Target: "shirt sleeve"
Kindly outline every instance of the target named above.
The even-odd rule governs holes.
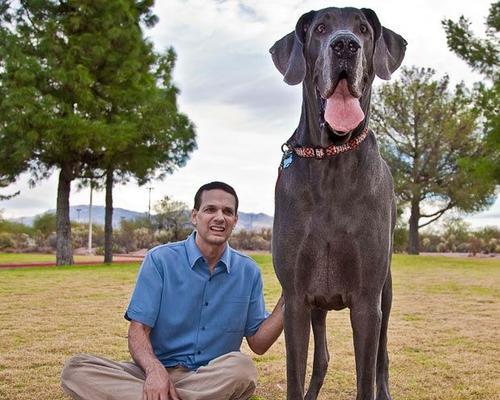
[[[258,270],[253,286],[249,306],[247,317],[244,335],[247,337],[252,336],[256,333],[262,323],[270,315],[265,309],[265,303],[263,293],[263,285],[260,270]]]
[[[128,320],[136,321],[153,328],[156,322],[160,308],[163,286],[163,278],[150,252],[148,253],[143,262],[139,271],[135,287],[128,307],[124,317]]]

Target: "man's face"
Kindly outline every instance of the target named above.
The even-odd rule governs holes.
[[[191,221],[196,228],[197,232],[197,241],[200,241],[200,244],[213,245],[222,245],[227,241],[238,219],[235,210],[235,198],[231,194],[219,189],[212,189],[214,190],[203,191],[201,197],[201,202],[199,210],[192,209]]]

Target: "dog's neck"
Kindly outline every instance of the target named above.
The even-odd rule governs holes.
[[[360,104],[365,116],[364,120],[350,133],[341,137],[329,132],[327,128],[321,128],[319,118],[320,112],[318,95],[312,79],[305,79],[303,85],[303,96],[301,116],[298,127],[294,135],[294,140],[297,145],[315,147],[327,147],[331,145],[341,145],[354,138],[362,132],[368,125],[370,114],[371,86],[369,84],[360,100]]]

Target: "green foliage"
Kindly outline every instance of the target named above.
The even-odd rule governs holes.
[[[147,232],[151,232],[147,236],[152,240],[146,245],[146,249],[152,247],[153,241],[152,226],[149,218],[138,218],[131,221],[123,219],[120,223],[120,229],[115,232],[114,244],[125,252],[129,253],[135,251],[140,248],[136,239],[137,237],[136,230],[142,233]],[[145,235],[143,233],[141,239],[143,239]]]
[[[48,176],[54,167],[60,169],[57,209],[58,221],[58,262],[71,263],[68,252],[71,233],[67,210],[71,182],[78,178],[100,178],[109,173],[117,179],[126,179],[130,175],[135,176],[142,182],[148,180],[158,172],[162,175],[172,172],[176,166],[183,164],[195,146],[194,127],[186,116],[178,112],[176,102],[177,88],[170,82],[176,54],[169,48],[164,55],[154,52],[151,43],[143,37],[141,22],[150,27],[158,20],[152,12],[153,1],[109,0],[55,2],[50,0],[28,0],[20,2],[2,2],[0,10],[0,85],[0,175],[10,179],[22,170],[30,169],[33,183]]]
[[[271,249],[272,230],[268,228],[264,228],[259,231],[242,229],[234,232],[230,238],[230,243],[232,247],[240,250],[257,251],[270,251]]]
[[[48,212],[43,214],[36,217],[33,222],[33,228],[37,231],[44,237],[48,237],[52,233],[56,232],[56,214]]]
[[[0,188],[2,188],[7,186],[13,182],[13,178],[5,176],[0,176]],[[5,194],[0,194],[0,201],[9,199],[16,196],[20,193],[18,190],[17,192],[11,193],[7,195]],[[0,175],[2,172],[2,167],[0,162]]]
[[[156,203],[154,209],[156,214],[152,216],[154,223],[156,229],[160,231],[156,236],[159,242],[161,243],[184,240],[192,231],[192,226],[190,220],[190,211],[188,206],[184,202],[173,200],[168,196],[166,196]]]
[[[0,232],[0,249],[2,249],[2,250],[11,248],[15,247],[15,242],[11,234],[6,232]]]
[[[21,223],[14,222],[3,219],[0,216],[0,232],[19,234],[23,233],[26,234],[32,234],[34,230],[30,227]]]
[[[486,22],[486,38],[479,38],[471,31],[469,19],[461,15],[458,22],[447,19],[441,21],[446,32],[448,47],[468,64],[471,68],[484,76],[484,80],[475,84],[475,103],[478,110],[482,113],[485,142],[489,151],[487,155],[476,159],[470,158],[464,159],[463,164],[475,179],[488,179],[500,184],[500,71],[499,67],[500,59],[499,33],[500,27],[500,2],[492,2]]]
[[[494,199],[495,184],[489,179],[480,179],[476,176],[471,176],[471,165],[463,161],[485,157],[490,152],[483,139],[483,134],[478,128],[479,111],[474,106],[474,98],[462,83],[452,89],[450,88],[448,75],[436,80],[434,70],[414,67],[403,68],[400,79],[380,87],[375,95],[377,99],[373,104],[372,113],[372,124],[380,136],[381,152],[391,168],[395,183],[395,191],[401,205],[411,205],[410,228],[410,251],[418,252],[418,248],[412,250],[412,243],[418,243],[418,229],[438,219],[447,211],[453,208],[468,212],[479,211],[491,205]],[[424,205],[438,210],[426,214],[421,211]],[[419,223],[420,218],[426,218],[425,223]]]
[[[88,224],[80,223],[72,223],[72,244],[74,248],[88,248]],[[104,239],[104,233],[103,226],[98,224],[93,223],[92,226],[92,243],[93,247],[98,247],[103,245]]]

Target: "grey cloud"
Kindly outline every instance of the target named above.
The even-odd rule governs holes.
[[[263,17],[258,15],[257,11],[253,8],[247,5],[242,2],[239,2],[238,7],[240,16],[241,16],[245,19],[254,22],[264,22],[266,19]]]

